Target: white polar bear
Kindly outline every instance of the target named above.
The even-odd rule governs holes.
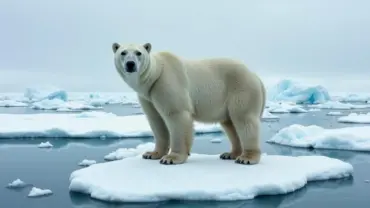
[[[143,159],[160,159],[160,164],[180,164],[186,162],[191,150],[193,139],[193,121],[208,123],[220,123],[231,143],[231,151],[220,155],[220,159],[234,159],[237,164],[254,164],[259,163],[261,153],[259,144],[260,130],[260,121],[265,105],[266,94],[264,85],[258,76],[252,72],[242,63],[231,59],[221,58],[194,60],[186,60],[169,52],[151,52],[152,47],[150,43],[142,45],[135,44],[121,45],[113,42],[112,48],[114,53],[114,62],[117,71],[122,78],[138,95],[138,99],[147,118],[155,139],[155,150],[143,154]]]

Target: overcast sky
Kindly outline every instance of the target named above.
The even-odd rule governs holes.
[[[188,0],[184,1],[164,0],[112,0],[106,1],[88,0],[1,0],[0,5],[0,80],[0,91],[23,91],[24,87],[51,84],[73,91],[125,91],[130,90],[118,76],[114,68],[111,44],[115,42],[127,43],[131,42],[140,43],[151,42],[154,50],[170,50],[184,57],[191,58],[226,56],[243,60],[251,70],[256,71],[268,83],[285,78],[291,78],[322,84],[333,90],[344,91],[370,91],[370,0],[302,0],[298,1],[288,0],[253,1],[239,0]]]

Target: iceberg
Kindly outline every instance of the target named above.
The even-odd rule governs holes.
[[[308,86],[295,82],[291,80],[282,80],[268,91],[268,96],[269,100],[274,101],[288,101],[293,102],[297,104],[315,104],[324,103],[332,99],[331,98],[326,88],[320,85]]]

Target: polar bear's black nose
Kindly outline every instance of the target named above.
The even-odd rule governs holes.
[[[130,73],[137,71],[136,70],[136,65],[134,61],[130,61],[126,62],[126,71]]]

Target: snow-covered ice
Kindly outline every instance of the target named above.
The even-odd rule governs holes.
[[[50,100],[46,99],[47,100],[43,100],[36,102],[33,103],[29,106],[33,109],[40,110],[47,110],[66,111],[73,111],[92,110],[100,109],[103,107],[95,107],[91,105],[86,104],[82,102],[74,101],[66,101],[68,102],[58,99],[54,99]]]
[[[349,127],[333,129],[325,129],[316,125],[305,126],[297,124],[294,124],[289,126],[282,129],[266,142],[273,143],[295,147],[326,149],[348,150],[357,151],[370,151],[370,126],[353,127]]]
[[[148,160],[142,159],[141,155],[132,156],[121,160],[98,164],[71,172],[69,190],[90,195],[93,198],[110,202],[148,202],[172,200],[208,200],[227,201],[252,199],[259,195],[269,195],[286,194],[297,190],[305,186],[307,182],[347,177],[353,174],[353,169],[352,165],[337,159],[321,156],[301,156],[297,157],[262,154],[260,164],[251,166],[237,164],[233,161],[219,159],[219,155],[208,155],[192,153],[187,162],[183,164],[170,166],[159,164],[158,160]],[[194,176],[189,178],[189,173]]]
[[[37,146],[40,148],[50,148],[54,146],[48,141],[44,142],[42,142]]]
[[[28,99],[30,103],[31,102],[45,100],[50,100],[57,99],[61,100],[66,101],[68,100],[68,96],[66,91],[61,89],[54,86],[40,86],[38,87],[32,87],[26,88],[25,92],[24,93],[24,97]]]
[[[349,115],[341,117],[338,118],[338,122],[345,123],[357,123],[366,124],[370,124],[370,112],[362,114],[360,113],[350,113]]]
[[[79,164],[79,166],[86,166],[84,167],[89,166],[96,164],[97,162],[94,160],[83,159]]]
[[[269,111],[265,109],[263,113],[262,118],[264,120],[274,120],[279,119],[279,117],[270,113]]]
[[[118,116],[111,113],[82,112],[84,113],[70,114],[0,114],[0,138],[66,138],[70,137],[77,138],[99,138],[103,137],[107,138],[138,137],[152,137],[153,135],[150,127],[145,115]],[[196,134],[216,133],[220,133],[222,130],[219,124],[207,124],[195,122],[194,127]]]
[[[218,138],[214,138],[209,141],[212,143],[221,143],[222,141],[222,139]]]
[[[327,115],[332,116],[338,116],[342,115],[342,112],[338,111],[331,111],[333,112],[328,112]]]
[[[9,188],[22,188],[26,186],[27,184],[25,182],[18,178],[19,179],[17,179],[13,181],[6,186]]]
[[[268,102],[267,109],[268,112],[273,113],[305,113],[308,111],[299,106],[294,103],[290,102]]]
[[[104,159],[108,161],[119,160],[129,157],[133,157],[139,155],[140,155],[147,151],[151,151],[154,149],[155,145],[154,143],[150,142],[146,143],[137,145],[135,148],[120,148],[104,156]]]
[[[326,88],[322,86],[318,85],[305,85],[301,83],[290,80],[282,80],[275,85],[275,86],[268,90],[268,96],[269,100],[274,101],[290,101],[299,104],[314,104],[323,103],[329,101],[331,98]]]
[[[50,195],[52,194],[52,191],[49,189],[43,189],[35,187],[32,187],[32,188],[29,193],[28,196],[29,197],[38,197]]]
[[[27,107],[28,105],[28,104],[21,102],[13,100],[0,100],[0,107]]]
[[[370,108],[370,105],[366,104],[358,104],[344,103],[337,101],[329,101],[324,103],[316,105],[311,105],[316,108],[327,109],[345,110],[356,109],[361,109]]]

